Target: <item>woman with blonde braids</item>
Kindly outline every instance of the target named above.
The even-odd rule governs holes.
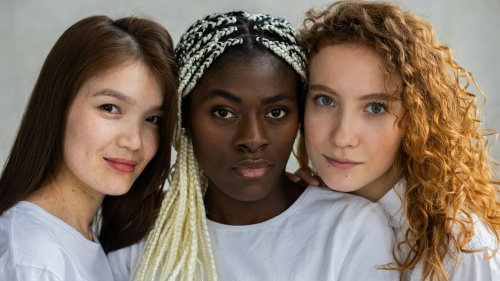
[[[293,29],[286,20],[266,15],[252,15],[242,12],[210,15],[192,25],[181,38],[176,50],[176,57],[179,63],[181,107],[175,139],[178,157],[172,173],[173,178],[154,228],[146,242],[109,254],[116,280],[128,280],[131,274],[138,280],[358,280],[397,280],[397,272],[377,268],[393,261],[390,247],[394,241],[392,229],[387,225],[387,217],[380,206],[363,198],[312,186],[306,187],[287,180],[285,170],[299,126],[299,110],[304,94],[306,75],[305,53],[295,39]]]
[[[483,129],[478,117],[475,95],[467,89],[470,84],[477,86],[471,73],[462,68],[453,60],[450,48],[439,43],[430,24],[389,2],[336,2],[322,11],[309,10],[299,37],[310,52],[309,73],[309,87],[305,104],[303,139],[299,142],[298,157],[303,169],[296,173],[311,183],[311,177],[305,172],[309,161],[324,185],[334,190],[352,193],[380,203],[391,217],[390,223],[399,241],[393,249],[402,280],[500,280],[500,255],[498,251],[500,230],[500,205],[497,197],[499,182],[494,168],[498,165],[488,154],[488,137],[496,133]]]

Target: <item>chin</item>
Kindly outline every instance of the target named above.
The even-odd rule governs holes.
[[[132,185],[128,185],[126,186],[108,186],[110,187],[106,189],[108,190],[104,190],[104,194],[106,195],[113,196],[119,196],[125,194],[131,190]]]
[[[354,186],[353,187],[352,183],[347,183],[343,184],[342,181],[334,179],[329,181],[324,181],[324,182],[328,188],[333,190],[335,191],[342,192],[346,193],[355,191],[361,188],[360,187]]]

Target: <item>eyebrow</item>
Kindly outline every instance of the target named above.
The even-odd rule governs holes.
[[[285,93],[281,93],[271,97],[267,98],[262,101],[262,105],[267,105],[275,103],[286,100],[294,101],[297,99]]]
[[[239,97],[231,93],[224,90],[218,89],[209,92],[209,94],[204,97],[204,100],[208,100],[213,99],[219,97],[225,98],[226,99],[237,103],[241,103],[243,100]],[[275,103],[280,101],[287,100],[295,101],[296,99],[287,94],[283,93],[264,99],[262,102],[263,105],[267,105]]]
[[[324,85],[320,84],[309,85],[309,90],[323,91],[338,97],[340,98],[340,97],[337,92],[330,88]]]
[[[105,96],[107,96],[115,98],[123,102],[130,104],[136,104],[132,100],[121,93],[113,90],[111,89],[104,89],[93,94],[92,97]]]
[[[210,91],[208,95],[203,98],[203,100],[207,100],[217,98],[217,97],[221,97],[226,99],[237,103],[241,103],[242,99],[236,96],[231,93],[224,90],[219,89],[215,89],[215,90]]]
[[[375,93],[371,94],[365,95],[358,99],[362,101],[367,100],[377,100],[388,101],[393,99],[393,96],[387,93]],[[326,86],[319,84],[314,84],[316,85],[311,85],[309,88],[313,90],[319,91],[323,91],[338,97],[340,98],[340,97],[337,92]]]
[[[115,91],[111,89],[104,89],[93,94],[91,97],[106,96],[115,98],[121,101],[131,105],[135,105],[136,104],[135,100],[132,99],[126,96],[119,92]],[[164,111],[163,109],[163,105],[159,104],[161,105],[156,105],[151,107],[152,110],[159,111]]]
[[[394,99],[392,98],[394,97],[387,93],[375,93],[367,95],[361,97],[359,100],[379,100],[388,101]]]

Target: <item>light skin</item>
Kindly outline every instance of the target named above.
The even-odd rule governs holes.
[[[207,217],[216,222],[233,225],[246,225],[262,222],[278,215],[288,208],[302,193],[303,187],[286,179],[284,171],[293,146],[298,127],[298,109],[297,104],[298,76],[288,65],[270,54],[263,54],[252,57],[236,56],[222,62],[220,67],[210,68],[204,75],[190,94],[189,125],[189,134],[192,138],[196,158],[201,168],[209,179],[208,193],[205,199],[207,203]]]
[[[399,95],[401,87],[401,78],[396,74],[385,74],[383,60],[373,49],[357,44],[339,44],[322,47],[312,58],[309,65],[309,87],[306,99],[304,125],[305,141],[308,155],[314,168],[325,185],[334,190],[356,194],[374,201],[378,200],[402,177],[399,171],[393,164],[401,145],[402,133],[397,124],[397,116],[404,114]]]
[[[89,240],[93,239],[90,225],[97,211],[106,195],[120,195],[128,192],[134,182],[157,152],[159,143],[159,123],[162,117],[163,89],[159,82],[142,62],[133,62],[123,66],[114,68],[90,78],[81,86],[69,108],[63,142],[63,161],[55,178],[44,186],[39,192],[28,199],[73,227]]]

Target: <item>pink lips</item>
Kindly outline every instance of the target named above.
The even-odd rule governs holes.
[[[264,176],[269,172],[271,164],[269,162],[262,160],[246,160],[241,162],[235,167],[233,167],[233,169],[237,175],[246,179],[256,179],[260,178]]]
[[[326,159],[329,164],[333,167],[339,169],[350,169],[355,167],[362,163],[358,162],[357,162],[345,159],[336,159],[325,156]]]
[[[129,159],[119,158],[104,158],[109,165],[119,171],[125,173],[131,173],[134,171],[137,164],[135,161],[127,160]]]

